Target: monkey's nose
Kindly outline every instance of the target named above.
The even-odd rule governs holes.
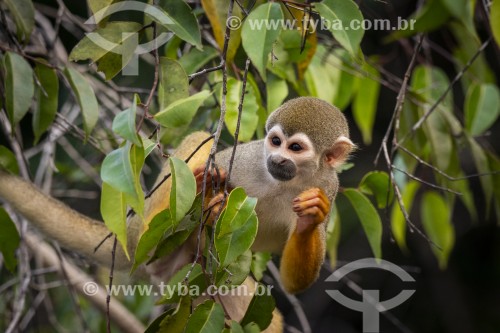
[[[285,164],[290,160],[281,156],[273,156],[271,160],[272,160],[272,162],[276,164],[281,166]]]

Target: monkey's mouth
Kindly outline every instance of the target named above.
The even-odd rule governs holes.
[[[294,178],[296,174],[296,169],[295,165],[292,164],[294,163],[288,164],[278,164],[269,160],[267,162],[267,168],[272,177],[280,181],[288,181]]]

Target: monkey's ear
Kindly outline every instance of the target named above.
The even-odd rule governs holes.
[[[355,148],[355,146],[350,139],[344,136],[340,136],[335,142],[333,146],[325,152],[325,159],[328,164],[335,168],[343,164],[347,159],[349,155]]]

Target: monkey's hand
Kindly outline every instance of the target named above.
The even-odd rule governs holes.
[[[223,187],[227,177],[226,171],[221,169],[218,173],[209,171],[206,178],[206,186],[207,192],[214,187],[218,187],[219,188]],[[203,186],[203,182],[205,178],[205,165],[202,165],[193,170],[194,177],[195,175],[197,189],[197,193],[201,193]]]
[[[317,227],[324,222],[330,208],[330,202],[322,189],[318,188],[312,188],[301,193],[293,202],[293,209],[298,215],[296,227],[287,242],[283,251],[280,268],[281,278],[284,286],[287,291],[293,293],[299,292],[310,286],[318,277],[320,268],[324,260],[325,252],[326,233],[325,228]]]
[[[330,202],[324,191],[319,188],[311,188],[303,192],[293,200],[293,211],[297,213],[298,216],[296,229],[295,231],[299,234],[312,230],[319,224],[323,223],[330,210]]]
[[[210,211],[210,215],[207,220],[207,225],[212,225],[214,221],[220,214],[220,213],[224,207],[224,195],[223,191],[227,176],[226,171],[221,169],[218,173],[209,173],[206,178],[206,188],[205,207]],[[203,187],[203,183],[205,171],[205,166],[203,165],[193,171],[196,181],[197,189],[197,193],[201,192]],[[217,193],[212,192],[214,187],[219,189]]]

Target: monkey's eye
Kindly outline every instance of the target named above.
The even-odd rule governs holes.
[[[303,149],[300,144],[296,143],[294,143],[289,146],[290,151],[291,150],[297,152],[302,150]]]
[[[275,146],[279,146],[281,145],[281,141],[279,137],[275,136],[271,139],[272,144]]]

